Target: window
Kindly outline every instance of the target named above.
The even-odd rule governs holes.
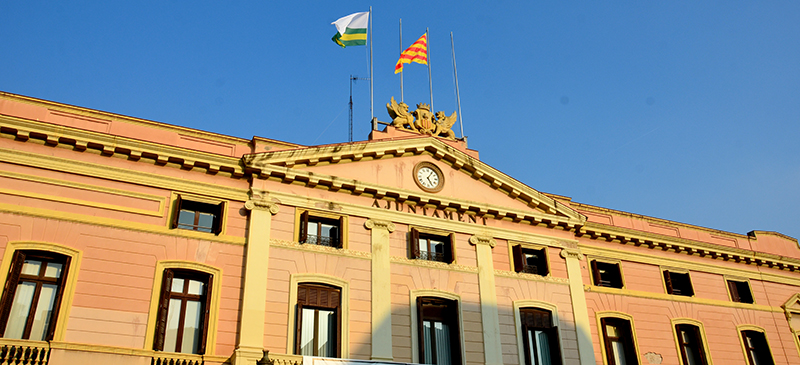
[[[604,341],[606,358],[608,365],[638,365],[639,363],[634,344],[630,323],[629,321],[619,318],[602,318],[601,321],[602,332]]]
[[[529,308],[520,308],[520,315],[522,327],[524,353],[526,365],[560,365],[561,361],[558,332],[558,328],[552,325],[551,312],[546,310]]]
[[[172,228],[182,229],[213,233],[217,235],[221,233],[221,224],[224,208],[224,203],[214,204],[200,202],[182,199],[181,195],[177,195],[175,213],[173,216]]]
[[[154,349],[160,351],[204,354],[207,335],[210,303],[210,292],[213,276],[209,274],[190,270],[172,269],[166,269],[164,272],[157,317],[156,330],[154,341]]]
[[[746,355],[750,365],[772,365],[774,364],[765,335],[761,332],[752,330],[745,330],[740,332],[745,346]]]
[[[453,250],[456,236],[452,233],[448,235],[438,235],[421,232],[415,228],[411,228],[410,237],[411,235],[411,242],[412,258],[424,260],[452,263],[455,256]]]
[[[418,331],[420,363],[442,365],[461,365],[461,354],[459,334],[458,306],[457,301],[430,297],[417,297],[418,321]]]
[[[677,324],[675,327],[679,347],[683,365],[704,365],[708,364],[706,359],[699,328],[696,326],[688,324]]]
[[[43,341],[52,339],[63,293],[64,281],[68,271],[70,260],[68,256],[42,251],[18,251],[14,253],[0,306],[0,335],[5,338],[24,339]]]
[[[727,280],[727,283],[731,298],[732,301],[735,302],[753,304],[754,301],[750,287],[747,281]]]
[[[315,244],[330,247],[341,248],[344,241],[344,231],[341,227],[345,227],[345,217],[333,218],[325,218],[310,215],[308,211],[304,211],[300,216],[300,228],[299,243]]]
[[[665,270],[663,273],[666,289],[668,294],[686,296],[693,296],[694,293],[689,273],[681,273]]]
[[[623,288],[622,278],[619,265],[618,263],[608,263],[595,260],[591,261],[592,274],[594,285],[599,286],[617,288]]]
[[[523,248],[521,245],[516,245],[512,247],[514,262],[514,270],[517,272],[521,272],[546,276],[549,271],[546,253],[546,248],[538,249]]]
[[[307,356],[340,357],[340,336],[339,328],[341,328],[341,289],[320,284],[299,284],[297,291],[297,318],[295,354]]]

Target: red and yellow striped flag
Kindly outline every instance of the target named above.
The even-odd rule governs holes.
[[[414,62],[427,65],[427,33],[422,35],[419,39],[408,48],[402,52],[395,68],[395,74],[402,72],[403,68],[403,64]]]

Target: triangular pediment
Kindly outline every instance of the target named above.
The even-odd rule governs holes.
[[[370,195],[376,198],[411,202],[422,205],[431,204],[450,209],[467,211],[496,218],[540,224],[568,226],[582,226],[586,218],[574,210],[497,170],[448,143],[432,137],[422,137],[397,140],[386,140],[301,148],[296,149],[247,155],[242,158],[246,168],[262,179],[278,179],[290,183],[302,182],[317,187],[328,187],[332,190],[358,194]],[[432,163],[441,170],[444,182],[441,191],[434,192],[425,191],[414,179],[414,167],[421,163]]]

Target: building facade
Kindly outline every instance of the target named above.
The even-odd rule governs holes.
[[[303,356],[448,365],[555,364],[800,364],[800,254],[797,239],[773,232],[755,231],[741,235],[574,202],[568,197],[540,192],[480,161],[479,154],[435,125],[446,117],[415,110],[414,116],[372,132],[367,141],[319,146],[305,146],[258,137],[243,139],[0,92],[0,279],[4,284],[0,307],[0,360],[58,364],[89,363],[142,364],[300,364]]]

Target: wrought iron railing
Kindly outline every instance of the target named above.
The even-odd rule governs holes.
[[[424,251],[420,251],[420,253],[419,258],[425,260],[433,261],[446,262],[446,257],[444,253],[432,252]]]
[[[45,365],[48,363],[49,355],[49,348],[45,346],[26,345],[18,344],[4,344],[0,349],[0,364],[3,365],[9,364],[18,365]]]
[[[315,244],[323,246],[334,247],[339,247],[339,241],[338,237],[321,236],[308,234],[307,238],[306,243],[311,244]]]
[[[532,274],[539,274],[538,266],[534,265],[527,265],[527,264],[523,266],[523,268],[522,272]]]

